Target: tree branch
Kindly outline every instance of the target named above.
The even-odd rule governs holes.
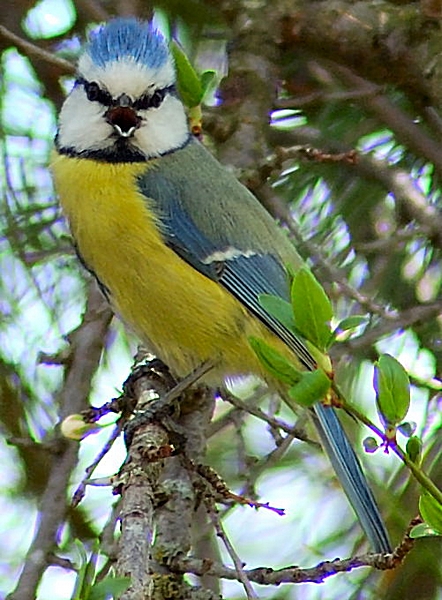
[[[58,57],[53,53],[47,51],[15,34],[2,25],[0,25],[0,34],[14,45],[27,56],[31,58],[36,58],[44,61],[56,67],[66,74],[75,74],[76,69],[74,64],[60,57]]]
[[[168,444],[168,436],[166,431],[158,422],[148,421],[134,429],[128,452],[128,456],[116,482],[116,486],[121,495],[120,511],[121,535],[118,546],[118,554],[116,569],[118,576],[131,578],[130,588],[122,595],[122,600],[144,600],[151,597],[152,577],[150,571],[150,566],[154,529],[154,516],[159,477],[163,468],[163,461],[149,461],[149,452],[155,452]],[[163,389],[162,381],[143,376],[136,379],[131,388],[131,394],[137,401],[137,410],[142,411],[152,400],[154,394],[158,393],[158,388]]]
[[[402,541],[391,554],[376,554],[372,553],[361,555],[346,559],[336,559],[332,561],[324,561],[311,568],[289,567],[277,570],[267,567],[253,569],[244,571],[248,581],[262,585],[279,585],[283,583],[322,583],[328,578],[342,572],[348,572],[361,567],[369,567],[379,570],[391,570],[399,566],[414,547],[414,540],[408,536],[412,528],[423,520],[419,517],[415,517],[410,523]],[[215,577],[231,580],[238,580],[238,575],[235,569],[192,557],[176,557],[171,564],[171,568],[182,573],[192,573],[196,575],[210,574]]]

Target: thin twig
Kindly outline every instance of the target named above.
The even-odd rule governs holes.
[[[244,570],[244,565],[240,558],[237,554],[226,533],[221,523],[216,511],[213,507],[209,507],[209,516],[215,529],[217,535],[222,541],[226,549],[234,564],[235,568],[236,577],[242,584],[249,600],[257,600],[258,597],[253,589],[246,573]]]
[[[287,434],[283,439],[281,443],[265,456],[256,463],[249,471],[247,479],[247,487],[253,490],[257,480],[263,473],[268,472],[268,470],[278,464],[278,463],[289,449],[295,439],[295,435]],[[239,493],[240,496],[249,491],[243,489]]]
[[[343,343],[342,347],[350,350],[354,350],[370,346],[377,342],[381,338],[391,334],[399,329],[405,329],[420,322],[426,322],[437,317],[442,314],[442,301],[418,305],[402,311],[375,326],[368,329],[360,336]]]
[[[403,228],[398,229],[388,236],[364,242],[356,242],[353,246],[357,253],[369,254],[388,253],[395,251],[410,241],[422,237],[427,237],[431,235],[430,229],[416,224],[410,224]]]
[[[258,407],[251,404],[250,405],[239,398],[226,389],[224,387],[220,392],[222,398],[241,410],[258,418],[267,423],[274,428],[280,429],[294,438],[307,443],[312,446],[319,448],[322,446],[319,443],[309,438],[304,429],[296,426],[290,425],[279,419],[271,417]]]
[[[55,566],[59,567],[63,569],[73,571],[77,571],[78,569],[71,560],[67,558],[61,557],[52,552],[49,552],[46,558],[47,558],[48,565]]]
[[[120,418],[117,422],[113,430],[111,435],[94,460],[85,470],[85,474],[74,494],[72,500],[72,506],[75,507],[81,502],[85,494],[86,487],[92,474],[101,461],[108,453],[112,448],[113,445],[120,435],[127,420]]]
[[[178,397],[189,388],[200,380],[207,373],[214,368],[214,363],[210,361],[205,361],[207,362],[203,363],[196,368],[187,376],[180,381],[168,392],[164,395],[165,396],[161,399],[165,406],[169,404]]]

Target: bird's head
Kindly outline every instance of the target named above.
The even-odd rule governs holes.
[[[78,75],[73,89],[64,103],[60,115],[56,144],[60,152],[78,156],[115,162],[142,161],[165,154],[183,146],[190,137],[184,108],[176,92],[174,63],[168,47],[161,34],[154,30],[149,23],[132,18],[116,18],[92,33],[78,64]]]

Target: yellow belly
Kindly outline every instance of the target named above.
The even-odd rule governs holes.
[[[149,168],[145,163],[111,164],[56,155],[52,165],[54,180],[61,204],[82,257],[101,282],[110,290],[117,312],[151,349],[180,376],[186,375],[203,361],[209,360],[216,361],[223,376],[250,373],[261,374],[261,368],[247,341],[250,335],[261,337],[282,347],[282,343],[258,321],[252,318],[238,301],[219,285],[192,268],[163,243],[154,215],[149,211],[149,201],[137,191],[135,178]]]

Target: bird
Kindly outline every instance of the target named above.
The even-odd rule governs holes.
[[[75,82],[60,111],[51,168],[55,187],[81,262],[92,272],[116,313],[178,377],[184,377],[208,361],[213,366],[203,380],[212,386],[227,378],[251,375],[269,379],[250,344],[250,338],[262,339],[304,370],[315,370],[319,357],[301,337],[288,330],[263,308],[260,296],[267,293],[289,300],[286,265],[296,270],[304,265],[292,242],[253,194],[190,133],[186,111],[177,91],[176,69],[170,47],[161,33],[150,22],[131,17],[116,17],[91,32],[79,59]],[[391,551],[388,533],[359,461],[333,408],[317,401],[311,410],[319,435],[344,490],[374,551],[386,553]]]

